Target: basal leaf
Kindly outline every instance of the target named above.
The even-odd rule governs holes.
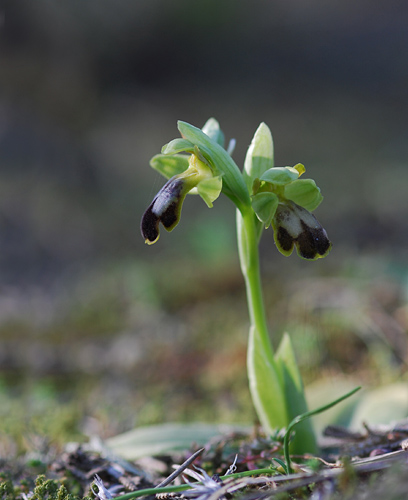
[[[296,360],[290,337],[286,332],[283,337],[276,353],[275,358],[283,377],[283,382],[288,418],[289,421],[299,415],[308,411],[307,403],[304,394],[303,384]],[[312,424],[310,420],[306,420],[298,424],[295,437],[291,445],[291,449],[293,453],[297,452],[302,453],[306,450],[310,453],[315,453],[317,450],[316,440]]]

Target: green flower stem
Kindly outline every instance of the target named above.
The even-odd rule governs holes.
[[[259,239],[258,221],[251,207],[245,207],[241,212],[237,210],[237,235],[241,269],[245,280],[250,320],[251,325],[248,346],[247,359],[249,384],[252,398],[258,415],[265,432],[271,433],[277,428],[287,427],[288,419],[282,376],[276,362],[268,331],[261,282],[258,245]]]
[[[257,233],[255,225],[256,221],[252,210],[246,210],[242,216],[240,211],[237,211],[238,243],[240,259],[241,269],[245,279],[250,320],[252,326],[256,326],[257,331],[266,351],[272,358],[274,354],[272,346],[269,340],[269,336],[264,305],[260,271]]]

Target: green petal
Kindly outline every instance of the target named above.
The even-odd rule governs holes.
[[[263,173],[263,174],[260,178],[261,181],[263,181],[278,185],[285,185],[290,183],[299,178],[299,173],[297,169],[293,167],[276,167],[272,168]]]
[[[320,192],[320,189],[316,185],[315,181],[311,179],[299,179],[285,186],[284,192],[284,196],[298,205],[304,208],[309,211],[314,211],[319,205],[323,199],[323,197]]]
[[[254,180],[261,177],[264,172],[273,167],[273,156],[274,152],[272,135],[269,128],[265,123],[261,123],[255,133],[246,155],[244,166],[244,175],[248,188],[251,189]]]
[[[224,147],[224,139],[225,141],[224,135],[221,129],[217,120],[213,118],[210,118],[205,124],[202,129],[203,132],[214,141],[220,145],[222,147]]]
[[[162,147],[162,154],[167,155],[172,155],[177,153],[184,152],[194,153],[194,144],[188,140],[183,138],[178,138],[171,141],[167,144]]]
[[[185,122],[179,121],[178,126],[182,136],[186,138],[199,148],[200,152],[205,158],[212,168],[214,173],[223,176],[223,192],[232,199],[237,206],[250,204],[250,200],[248,190],[238,167],[227,151],[209,137],[199,129]]]
[[[159,154],[153,157],[150,161],[150,166],[157,171],[162,175],[168,179],[187,170],[189,166],[189,161],[188,156],[182,155],[176,155],[170,156]]]
[[[271,192],[262,192],[257,194],[252,197],[252,206],[259,220],[264,223],[266,228],[270,225],[272,221],[279,203],[278,196]]]
[[[198,193],[205,202],[210,209],[213,203],[219,196],[221,192],[222,188],[222,180],[221,176],[209,178],[204,180],[199,183],[196,188]]]

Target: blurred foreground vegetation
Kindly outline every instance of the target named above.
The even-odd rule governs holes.
[[[51,443],[60,444],[70,440],[87,440],[92,434],[105,438],[140,425],[176,421],[251,423],[255,422],[246,380],[246,346],[248,323],[244,291],[237,263],[234,259],[214,261],[210,263],[190,261],[186,258],[149,266],[136,261],[100,267],[64,288],[41,296],[37,288],[20,295],[15,291],[8,318],[0,326],[2,352],[0,441],[2,453],[13,453]],[[381,258],[361,258],[319,269],[317,273],[303,262],[288,264],[276,253],[275,265],[264,271],[268,314],[276,344],[285,330],[291,332],[305,383],[312,388],[323,381],[326,388],[325,399],[344,393],[344,384],[371,388],[406,379],[408,310],[406,298],[406,277]]]

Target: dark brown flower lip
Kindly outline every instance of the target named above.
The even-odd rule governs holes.
[[[182,204],[186,194],[184,179],[176,176],[168,181],[162,188],[155,197],[153,201],[143,214],[140,227],[142,236],[147,244],[152,244],[156,242],[160,235],[159,224],[162,223],[166,230],[170,231],[179,223]]]
[[[285,228],[279,226],[276,237],[284,251],[288,253],[292,251],[295,245],[299,255],[303,258],[309,260],[314,260],[317,258],[325,256],[331,248],[332,244],[328,238],[326,232],[322,227],[317,230],[312,230],[301,221],[302,231],[297,238],[293,238]]]
[[[330,250],[332,245],[325,230],[313,214],[292,202],[279,205],[273,222],[275,241],[279,250],[285,255],[289,256],[295,246],[299,256],[308,260],[315,260],[325,256]]]
[[[153,244],[159,237],[159,228],[160,218],[154,214],[152,208],[153,202],[144,213],[142,218],[140,227],[142,236],[145,240],[145,242],[149,244]]]

